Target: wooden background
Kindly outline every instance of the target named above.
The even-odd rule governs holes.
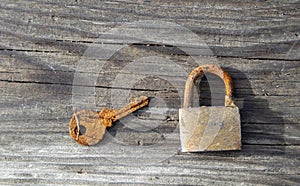
[[[299,159],[300,147],[299,126],[300,48],[299,38],[300,30],[299,1],[192,1],[173,1],[143,0],[139,1],[53,0],[44,1],[38,0],[20,1],[0,0],[0,86],[1,90],[0,99],[0,184],[44,184],[92,185],[108,183],[113,184],[172,184],[185,185],[230,184],[297,185],[300,181]],[[98,72],[94,96],[96,108],[108,107],[112,105],[111,90],[130,90],[130,96],[145,95],[151,97],[151,105],[133,114],[145,127],[160,123],[147,131],[133,130],[125,126],[133,123],[118,122],[109,131],[112,136],[123,142],[123,146],[130,146],[132,152],[108,146],[82,147],[71,140],[68,130],[68,123],[73,111],[72,92],[74,75],[79,63],[83,61],[88,65],[105,59],[90,59],[85,56],[85,51],[91,46],[107,44],[122,45],[127,43],[119,42],[118,35],[113,35],[103,43],[94,43],[101,34],[125,23],[140,20],[156,20],[176,23],[187,28],[195,33],[208,45],[214,56],[202,56],[204,61],[215,60],[232,75],[235,85],[235,94],[241,110],[243,150],[235,152],[180,153],[177,138],[172,143],[175,149],[168,158],[159,159],[169,151],[159,150],[137,156],[134,150],[146,149],[169,134],[178,134],[178,109],[181,105],[180,94],[170,82],[156,77],[149,77],[139,81],[132,87],[117,87],[112,83],[116,77],[131,60],[147,56],[160,56],[174,61],[187,72],[198,66],[189,56],[174,46],[152,43],[131,44],[118,51]],[[201,104],[211,104],[210,84],[203,79],[200,100]],[[214,99],[222,105],[223,86],[220,86]],[[90,76],[96,75],[84,69],[81,73]],[[81,101],[85,99],[84,94],[78,95]],[[153,28],[153,32],[161,32],[158,27]],[[184,83],[180,77],[178,83]],[[212,82],[221,81],[214,78]],[[159,163],[153,157],[158,157]],[[132,126],[139,126],[138,122]],[[129,158],[131,163],[126,163]]]

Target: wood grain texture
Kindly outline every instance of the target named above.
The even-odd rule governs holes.
[[[0,106],[0,174],[0,184],[22,185],[26,184],[97,185],[107,184],[116,185],[146,184],[157,185],[171,184],[176,185],[296,185],[300,183],[299,159],[300,149],[299,94],[300,80],[300,28],[299,1],[169,1],[108,1],[84,0],[68,1],[42,0],[16,1],[2,0],[0,4]],[[198,66],[193,57],[201,57],[203,63],[215,62],[230,73],[234,82],[236,102],[240,109],[242,125],[242,151],[234,152],[180,153],[178,133],[178,110],[181,106],[185,75],[168,73],[159,76],[150,76],[138,80],[132,85],[126,83],[126,79],[116,82],[117,77],[139,77],[137,72],[129,72],[123,69],[131,62],[138,60],[139,64],[136,69],[149,65],[145,57],[158,56],[156,63],[163,68],[166,61],[173,61],[186,73]],[[150,106],[136,112],[109,129],[104,144],[93,147],[82,147],[73,142],[68,131],[68,124],[73,112],[73,107],[84,108],[121,107],[126,103],[113,101],[116,95],[121,97],[124,90],[129,92],[129,98],[143,95],[151,97]],[[200,55],[196,52],[188,55],[179,48],[183,47],[195,52],[198,48],[182,41],[179,47],[144,41],[139,43],[131,43],[131,37],[119,37],[118,33],[101,37],[103,33],[127,23],[140,20],[152,20],[176,23],[197,34],[212,52]],[[224,87],[221,80],[209,75],[198,83],[198,94],[194,95],[194,105],[224,105]],[[122,48],[107,61],[104,57],[89,56],[86,52],[93,47],[102,47]],[[91,87],[84,82],[73,80],[79,74],[82,79],[95,76],[95,84]],[[148,28],[154,33],[160,33],[166,25],[158,25],[154,27],[144,24],[140,28]],[[167,139],[169,143],[165,148],[150,148]],[[109,146],[111,138],[121,142],[121,146]],[[157,73],[158,66],[154,66],[146,70],[150,73]],[[95,69],[94,62],[105,64],[99,69]],[[138,154],[141,149],[145,149],[146,154]],[[83,92],[73,92],[78,87]],[[81,63],[85,68],[77,69]]]

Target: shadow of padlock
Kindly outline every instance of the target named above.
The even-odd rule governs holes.
[[[183,108],[179,109],[179,121],[180,131],[181,151],[184,152],[212,151],[241,150],[241,130],[239,108],[234,104],[233,95],[233,89],[232,80],[229,74],[218,66],[209,64],[198,67],[191,72],[187,79],[185,87]],[[193,85],[197,78],[202,77],[206,73],[211,73],[217,75],[224,81],[226,89],[225,106],[221,106],[205,107],[207,106],[191,108]]]

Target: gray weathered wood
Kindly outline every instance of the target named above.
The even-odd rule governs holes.
[[[299,97],[300,77],[300,28],[299,1],[195,1],[98,1],[94,0],[82,1],[33,0],[27,1],[16,1],[2,0],[0,4],[0,96],[0,147],[0,184],[36,184],[43,185],[50,184],[91,185],[108,183],[113,185],[128,184],[222,185],[226,184],[237,185],[297,185],[300,181],[299,161],[300,147]],[[125,82],[118,85],[115,81],[118,76],[138,75],[138,71],[132,72],[124,71],[124,67],[132,61],[149,56],[156,56],[173,61],[187,73],[197,66],[192,57],[199,57],[199,53],[193,53],[198,48],[186,42],[179,43],[180,47],[184,47],[193,52],[189,56],[177,47],[160,43],[143,42],[131,44],[131,38],[112,34],[101,38],[101,34],[126,23],[139,20],[151,20],[177,23],[192,31],[207,44],[212,53],[203,53],[200,57],[204,63],[214,62],[225,68],[232,76],[234,81],[236,100],[241,112],[243,150],[236,152],[180,153],[178,140],[178,110],[181,106],[181,95],[185,76],[181,74],[168,74],[141,79],[132,86]],[[73,107],[91,107],[99,109],[113,106],[119,108],[125,103],[114,103],[115,94],[122,90],[129,90],[129,97],[144,95],[151,97],[150,107],[142,109],[118,123],[108,130],[105,143],[109,144],[109,134],[124,144],[119,149],[112,146],[99,145],[95,147],[83,147],[73,142],[68,133],[68,123],[73,111]],[[208,105],[223,105],[224,87],[219,79],[207,76],[208,80],[201,81],[198,90],[200,97],[195,96],[195,104]],[[90,56],[85,53],[89,48],[103,46],[123,47],[109,61],[94,54]],[[77,72],[82,77],[96,77],[95,92],[78,92],[74,95],[74,88],[88,88],[84,82],[74,81]],[[151,150],[152,145],[169,138],[167,149]],[[163,30],[165,25],[158,25],[150,28],[154,34]],[[106,64],[100,69],[94,69],[95,62]],[[141,148],[149,149],[148,154],[137,154]],[[157,66],[148,69],[149,73],[157,71]],[[148,61],[140,60],[139,64],[142,68]],[[83,61],[85,69],[77,69]],[[90,98],[94,99],[94,105],[89,104]],[[127,152],[126,147],[131,147],[132,152]],[[81,100],[79,105],[72,99]],[[221,85],[214,89],[210,85]],[[165,79],[172,77],[172,83]],[[141,28],[149,28],[145,23]],[[159,64],[164,65],[163,60]]]

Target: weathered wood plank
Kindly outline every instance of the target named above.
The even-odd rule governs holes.
[[[187,182],[191,185],[195,185],[201,183],[217,183],[221,184],[236,178],[236,175],[240,176],[239,183],[258,184],[268,184],[270,181],[278,183],[289,184],[295,184],[299,181],[297,177],[298,171],[297,162],[292,155],[286,156],[283,149],[269,148],[265,149],[262,147],[245,147],[242,153],[226,153],[222,155],[214,153],[202,154],[176,155],[172,158],[161,163],[145,167],[141,166],[119,165],[106,161],[103,154],[91,156],[86,154],[86,150],[82,151],[84,153],[81,157],[73,153],[73,149],[77,147],[74,146],[56,151],[53,146],[43,148],[38,151],[16,153],[14,156],[8,155],[5,160],[5,163],[1,163],[1,169],[5,168],[9,171],[2,172],[1,176],[5,182],[14,183],[25,181],[42,184],[45,183],[58,183],[62,184],[66,181],[70,181],[74,184],[82,184],[86,182],[88,184],[105,182],[109,183],[133,183],[137,184],[148,183],[164,184],[171,183],[185,184]],[[124,176],[124,171],[129,171],[130,175],[133,179],[129,182],[126,176]],[[290,147],[285,151],[296,151],[295,147]],[[54,150],[51,157],[46,151]],[[271,155],[274,150],[274,154],[283,153],[281,156],[275,155]],[[289,180],[283,175],[290,174]],[[31,170],[39,170],[38,175]],[[43,179],[35,179],[36,176],[43,177]],[[212,174],[216,179],[211,180]],[[236,167],[232,170],[230,167]],[[255,154],[252,153],[255,149]],[[266,153],[268,157],[263,154]],[[265,175],[260,177],[259,175]]]
[[[176,23],[187,27],[198,34],[211,48],[217,56],[230,56],[251,58],[292,59],[299,59],[299,54],[297,51],[299,47],[299,26],[296,25],[299,21],[299,1],[278,3],[276,2],[244,2],[240,4],[234,3],[235,8],[231,8],[233,3],[229,3],[213,2],[215,3],[203,2],[199,3],[193,2],[186,6],[156,4],[119,2],[109,3],[96,1],[92,4],[83,2],[78,3],[66,1],[56,2],[47,2],[30,1],[25,2],[19,1],[17,6],[9,2],[1,4],[3,15],[1,19],[2,28],[0,32],[4,35],[4,39],[8,37],[19,38],[15,46],[20,46],[12,49],[56,51],[68,51],[76,53],[84,50],[85,41],[93,42],[100,34],[115,25],[120,25],[124,20],[129,21],[136,21],[140,15],[145,20],[157,19],[173,22],[176,17]],[[4,45],[9,42],[3,42],[3,48],[12,48]],[[152,11],[153,6],[155,5],[156,11]],[[193,11],[187,16],[185,13]],[[51,12],[47,10],[51,8]]]
[[[299,155],[300,151],[299,92],[300,82],[299,1],[242,1],[146,1],[65,1],[49,0],[12,1],[2,0],[0,7],[0,107],[0,184],[38,184],[43,185],[52,184],[91,185],[108,183],[114,185],[148,184],[205,185],[217,184],[248,185],[295,185],[299,184]],[[182,93],[186,76],[197,64],[192,57],[200,57],[203,63],[217,63],[226,69],[233,77],[237,102],[241,112],[243,149],[238,152],[180,153],[178,131],[178,109],[181,105]],[[122,107],[127,100],[113,101],[120,97],[124,97],[124,91],[129,91],[128,98],[143,94],[151,98],[150,106],[140,110],[110,128],[104,142],[94,147],[83,147],[74,143],[68,135],[68,122],[73,112],[74,107],[99,109],[103,107]],[[121,37],[117,34],[100,35],[114,28],[136,20],[153,20],[177,23],[194,32],[211,52],[196,53],[201,46],[191,45],[187,38],[176,46],[153,42],[132,43],[135,37]],[[203,81],[198,82],[200,97],[195,94],[195,105],[222,105],[224,101],[224,86],[220,80],[208,75]],[[89,49],[104,46],[109,53],[115,48],[122,48],[108,60],[101,55],[86,53]],[[173,74],[167,72],[149,78],[149,74],[158,74],[158,68],[170,67],[165,61],[174,63],[186,73]],[[138,77],[140,71],[148,76],[137,81],[133,85],[124,79],[120,83],[116,83],[118,77]],[[143,23],[139,28],[147,28],[155,34],[166,30],[165,25],[150,26]],[[97,78],[92,86],[82,81],[73,81],[79,74],[81,78]],[[130,71],[124,67],[137,59],[139,63]],[[156,56],[156,63],[151,64],[143,57]],[[155,150],[156,144],[164,141],[169,143]],[[179,48],[184,47],[192,52],[189,56]],[[110,143],[111,137],[118,141],[119,146]],[[95,68],[95,62],[104,64],[100,69]],[[170,37],[181,37],[170,31]],[[84,63],[83,68],[77,68]]]

